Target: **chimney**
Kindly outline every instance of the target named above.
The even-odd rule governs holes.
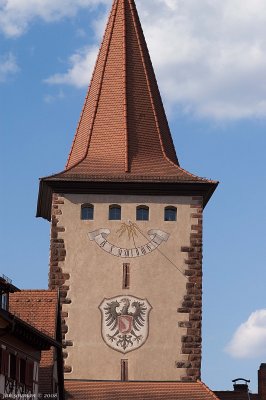
[[[260,368],[258,371],[258,389],[259,399],[262,400],[266,400],[266,363],[262,363],[260,366]]]
[[[235,392],[243,392],[248,393],[249,391],[248,383],[251,381],[241,378],[239,378],[232,381],[234,383],[233,387]],[[236,383],[240,381],[242,381],[245,383]]]

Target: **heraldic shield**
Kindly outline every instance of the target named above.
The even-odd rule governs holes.
[[[146,299],[141,299],[131,296],[120,296],[108,299],[104,299],[99,308],[102,314],[102,337],[106,344],[113,349],[124,354],[141,347],[147,340],[149,333],[149,314],[152,307]]]

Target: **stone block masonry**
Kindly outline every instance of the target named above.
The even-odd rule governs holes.
[[[202,339],[202,252],[202,231],[203,201],[202,197],[193,197],[191,207],[191,224],[190,245],[185,247],[181,247],[181,252],[188,253],[184,263],[186,264],[185,275],[187,276],[186,293],[183,299],[181,306],[177,311],[181,314],[188,314],[188,319],[179,322],[179,328],[186,328],[186,334],[182,336],[182,346],[181,353],[187,361],[175,363],[177,368],[182,368],[186,370],[186,374],[180,378],[183,381],[196,381],[201,378]]]
[[[53,194],[51,228],[50,251],[50,259],[49,282],[49,289],[59,289],[61,315],[62,337],[64,347],[73,346],[73,342],[69,340],[66,340],[66,334],[68,330],[67,322],[68,314],[66,311],[62,311],[62,305],[72,303],[68,296],[69,285],[66,283],[70,279],[70,275],[64,272],[62,268],[62,264],[65,260],[66,256],[66,250],[63,235],[65,231],[65,227],[61,226],[59,221],[62,211],[60,206],[64,204],[64,195]],[[66,365],[68,354],[67,350],[63,351],[64,365],[64,372],[68,373],[72,371],[71,366]]]

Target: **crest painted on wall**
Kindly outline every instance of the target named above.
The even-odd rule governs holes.
[[[149,333],[149,314],[152,307],[146,299],[141,299],[131,296],[120,296],[109,299],[104,299],[99,307],[102,314],[102,335],[103,339],[108,346],[115,350],[125,354],[126,353],[140,348],[147,340]]]

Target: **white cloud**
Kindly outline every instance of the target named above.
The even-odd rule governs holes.
[[[226,352],[232,356],[238,358],[247,358],[260,357],[266,356],[266,309],[256,311],[251,314],[247,321],[240,325],[234,334],[232,339],[226,348]]]
[[[167,101],[172,105],[178,104],[197,115],[221,119],[225,118],[232,119],[266,116],[266,81],[265,77],[266,65],[266,2],[262,0],[220,0],[189,0],[183,1],[171,0],[147,0],[139,4],[144,16],[143,23],[145,33],[162,91]],[[148,8],[154,12],[147,13]]]
[[[9,76],[18,72],[19,70],[19,68],[17,64],[15,56],[11,53],[9,53],[0,57],[0,82],[5,82],[8,78]]]
[[[168,107],[174,108],[178,105],[184,112],[188,112],[200,117],[208,117],[216,119],[233,119],[266,117],[266,81],[265,77],[266,65],[266,0],[144,0],[136,0],[155,69],[163,96]],[[106,4],[106,10],[110,8],[112,0],[0,0],[0,28],[7,36],[20,36],[34,19],[39,18],[47,22],[55,21],[65,17],[74,17],[79,10]],[[48,79],[48,83],[69,84],[79,87],[88,85],[95,57],[96,47],[86,48],[76,52],[69,60],[69,67],[66,72],[54,75]],[[102,20],[93,23],[95,34],[99,41],[102,35]]]
[[[189,112],[201,117],[208,117],[216,119],[236,119],[258,117],[266,117],[266,81],[265,77],[266,65],[266,2],[262,0],[225,0],[221,1],[213,0],[146,0],[145,2],[137,1],[146,37],[162,93],[168,107],[174,108],[177,104],[185,112]],[[71,67],[66,74],[58,75],[54,83],[59,83],[60,77],[64,78],[64,82],[80,87],[88,84],[92,66],[95,59],[95,51],[87,48],[87,52],[79,53],[71,57]],[[92,63],[90,58],[93,53]],[[78,70],[79,74],[74,73]],[[72,79],[73,74],[76,78]]]
[[[109,3],[109,0],[33,0],[0,0],[0,29],[7,37],[16,37],[22,35],[27,29],[30,23],[37,18],[39,18],[47,22],[57,21],[63,18],[75,16],[80,9],[96,6],[102,3]]]
[[[79,88],[88,85],[94,66],[98,51],[98,46],[88,48],[84,48],[71,56],[69,62],[70,66],[67,72],[62,74],[56,74],[52,76],[45,80],[46,83],[53,84],[66,84],[75,86]]]

